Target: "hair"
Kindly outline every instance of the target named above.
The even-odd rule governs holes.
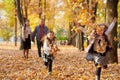
[[[108,28],[109,27],[105,24],[98,24],[98,27],[104,26],[104,27],[103,31],[104,29],[103,34],[104,35],[106,42],[107,40],[109,45],[110,43],[110,42],[107,35],[105,35],[105,33]]]
[[[53,31],[49,31],[48,34],[52,33],[54,35],[54,32]],[[55,41],[56,38],[55,35],[53,39]],[[49,39],[47,34],[47,38],[50,42],[50,39]]]
[[[97,26],[99,27],[104,26],[104,33],[105,33],[108,27],[106,24],[98,24]]]
[[[45,21],[45,19],[44,18],[40,18],[41,22],[42,20]]]
[[[26,18],[24,25],[24,31],[26,28],[26,22],[28,21],[29,22],[28,18],[27,20]]]
[[[49,33],[53,33],[54,35],[54,32],[53,31],[49,31]]]

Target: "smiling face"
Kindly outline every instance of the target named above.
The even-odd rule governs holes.
[[[52,32],[51,32],[49,34],[48,32],[48,37],[51,41],[54,37],[54,33]]]
[[[40,19],[40,25],[44,25],[45,22],[44,19]]]
[[[26,27],[27,26],[31,25],[29,24],[29,20],[26,20],[25,25],[26,23]]]
[[[98,35],[102,35],[104,32],[104,30],[105,26],[103,25],[99,26],[98,25],[96,31]]]

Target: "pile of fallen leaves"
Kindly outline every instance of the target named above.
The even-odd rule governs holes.
[[[15,47],[14,45],[5,46],[7,45],[0,45],[0,80],[94,80],[95,72],[95,68],[93,63],[91,62],[87,62],[85,58],[85,54],[86,55],[84,51],[80,51],[76,48],[72,46],[59,46],[60,50],[56,56],[53,63],[53,70],[52,75],[48,75],[48,73],[46,68],[44,65],[43,58],[40,58],[38,57],[36,45],[32,46],[32,48],[30,51],[29,57],[28,59],[24,59],[23,57],[22,50],[19,50],[19,46]],[[103,70],[102,71],[101,80],[120,80],[120,61],[119,62],[119,64],[109,64],[108,68]],[[118,50],[119,54],[119,60],[120,60],[120,50]]]

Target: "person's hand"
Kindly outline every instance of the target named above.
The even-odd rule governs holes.
[[[116,23],[117,21],[117,17],[114,17],[113,21]]]

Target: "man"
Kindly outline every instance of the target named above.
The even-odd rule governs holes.
[[[44,36],[47,34],[48,30],[47,26],[45,26],[45,20],[44,19],[40,19],[40,24],[37,26],[36,27],[33,32],[32,36],[32,40],[34,43],[34,39],[36,35],[36,40],[37,44],[38,52],[39,57],[41,57],[41,48],[43,45],[43,41],[42,41]]]

